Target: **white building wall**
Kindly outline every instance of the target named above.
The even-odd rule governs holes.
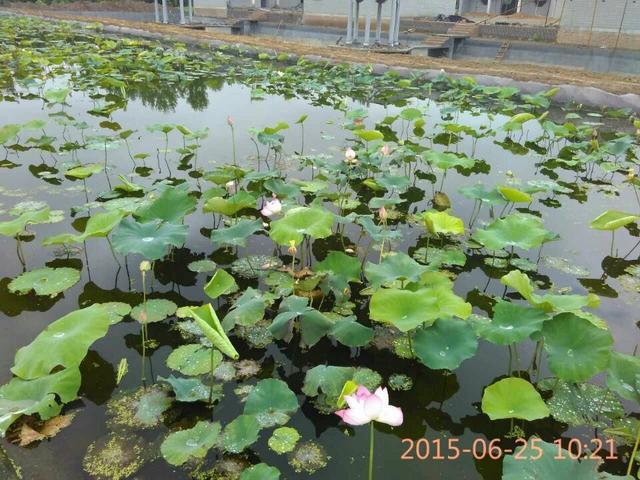
[[[463,2],[461,11],[464,13],[488,13],[492,15],[497,15],[501,14],[503,4],[509,10],[514,9],[514,14],[517,7],[517,0],[492,0],[490,9],[488,12],[488,0],[462,0]],[[522,0],[521,13],[526,15],[539,16],[546,16],[548,10],[550,18],[555,18],[554,15],[558,8],[558,4],[562,4],[562,0],[549,0],[543,5],[535,0]]]
[[[439,14],[449,15],[455,13],[456,5],[456,0],[400,0],[401,17],[433,17]],[[347,0],[304,0],[304,15],[333,16],[347,17],[348,4]],[[360,5],[360,9],[361,15],[365,15],[370,14],[374,17],[377,11],[377,4],[375,0],[364,0]],[[390,16],[390,1],[387,0],[383,5],[383,15]]]
[[[630,34],[640,34],[640,0],[627,0],[626,5],[626,12],[624,12],[626,0],[565,0],[566,2],[560,23],[561,27],[570,30],[590,30],[593,22],[593,31],[616,33],[622,24],[622,32]]]

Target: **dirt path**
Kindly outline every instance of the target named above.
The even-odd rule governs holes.
[[[454,60],[395,54],[379,54],[339,47],[324,47],[275,38],[267,38],[225,34],[186,29],[176,25],[165,25],[143,22],[85,16],[75,16],[71,13],[64,13],[46,8],[14,8],[8,10],[29,15],[45,16],[58,19],[100,23],[144,30],[171,35],[178,35],[191,37],[197,40],[218,40],[234,44],[239,43],[259,48],[266,48],[298,55],[317,55],[339,61],[369,64],[382,64],[401,67],[431,69],[444,69],[449,73],[478,74],[512,78],[521,81],[533,81],[553,85],[562,85],[566,84],[595,87],[615,94],[640,93],[640,75],[603,73],[592,72],[584,70],[542,65],[503,63],[484,61]]]

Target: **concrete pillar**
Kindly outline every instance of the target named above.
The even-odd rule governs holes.
[[[370,32],[371,16],[368,12],[365,18],[365,30],[364,37],[363,46],[369,46],[370,36]]]
[[[189,0],[189,4],[188,2],[189,8],[189,22],[190,24],[193,23],[193,0]]]
[[[489,14],[491,14],[492,2],[492,0],[488,0],[487,5],[487,9],[486,13]]]
[[[184,0],[180,0],[179,3],[179,10],[180,18],[179,23],[183,26],[186,22],[184,10]]]
[[[377,5],[376,30],[376,44],[380,44],[381,42],[382,24],[382,2],[378,0]]]
[[[389,37],[388,42],[391,47],[394,45],[395,33],[395,26],[396,4],[396,0],[391,0],[391,13],[389,21]]]
[[[352,44],[353,40],[353,9],[354,5],[353,4],[355,0],[347,0],[348,4],[347,28],[346,44]]]
[[[402,0],[396,0],[396,22],[395,35],[395,39],[394,43],[395,45],[399,45],[400,22],[401,17],[400,10],[400,1]]]
[[[154,0],[154,8],[155,18],[155,22],[158,23],[160,22],[160,17],[158,0]]]
[[[518,0],[517,6],[516,13],[520,13],[522,8],[522,0]]]
[[[360,6],[360,2],[357,0],[355,0],[355,12],[353,26],[354,37],[353,39],[355,43],[358,43],[359,39],[359,20]]]
[[[169,23],[168,22],[168,13],[167,0],[162,0],[162,22],[165,24]]]

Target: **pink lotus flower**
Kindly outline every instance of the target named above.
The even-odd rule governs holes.
[[[383,205],[379,210],[379,215],[381,222],[386,222],[388,215],[386,208]]]
[[[282,204],[278,199],[274,197],[272,201],[267,201],[263,208],[261,210],[261,214],[268,217],[272,216],[281,212],[282,208]]]
[[[348,163],[351,162],[356,159],[356,153],[350,146],[345,152],[345,159]]]
[[[226,182],[225,187],[227,191],[230,195],[234,195],[236,193],[236,189],[237,190],[235,181],[231,180],[233,181]]]
[[[391,153],[391,150],[388,144],[385,144],[381,147],[380,151],[382,155],[387,156]]]
[[[389,398],[387,388],[378,387],[373,394],[365,387],[361,385],[353,395],[344,396],[349,408],[335,412],[345,423],[356,426],[365,424],[375,421],[393,426],[400,426],[403,422],[403,411],[398,407],[389,405]]]
[[[227,124],[231,127],[235,126],[234,125],[234,121],[233,118],[229,115],[228,114],[227,120]]]

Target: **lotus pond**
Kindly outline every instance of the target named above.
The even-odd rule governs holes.
[[[159,478],[211,479],[342,478],[596,479],[636,477],[640,428],[640,360],[637,356],[640,289],[639,179],[640,124],[626,111],[590,111],[578,105],[551,106],[554,90],[526,96],[513,88],[478,86],[472,78],[373,76],[370,67],[318,64],[261,54],[254,59],[231,47],[215,50],[107,36],[96,26],[3,17],[0,21],[0,138],[1,150],[0,219],[0,471],[2,479]]]

